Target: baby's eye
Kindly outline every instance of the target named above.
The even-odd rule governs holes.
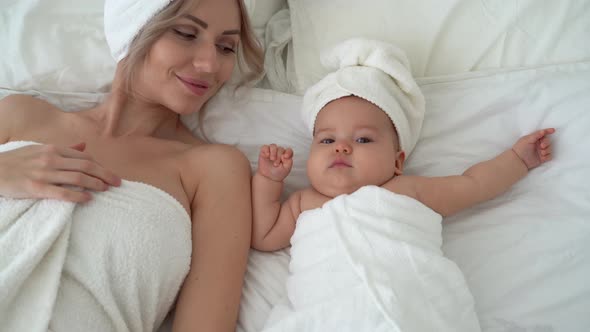
[[[360,143],[369,143],[373,141],[369,138],[365,137],[361,137],[355,140],[357,141],[355,142]]]
[[[330,138],[326,138],[321,140],[320,139],[320,144],[330,144],[334,142],[334,140]]]

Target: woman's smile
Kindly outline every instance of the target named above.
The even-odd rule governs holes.
[[[176,75],[177,79],[192,93],[199,96],[202,96],[206,94],[210,87],[210,85],[208,82],[200,80],[195,80],[188,78],[182,77],[178,75]]]

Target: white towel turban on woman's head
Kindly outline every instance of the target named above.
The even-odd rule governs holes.
[[[304,95],[302,109],[304,122],[313,135],[316,117],[322,108],[331,101],[347,96],[353,95],[364,99],[376,105],[387,114],[394,124],[398,135],[401,149],[405,151],[406,156],[410,154],[416,143],[420,133],[424,116],[425,106],[424,98],[411,73],[410,66],[405,53],[393,44],[380,41],[354,38],[338,44],[332,49],[322,55],[322,63],[329,69],[335,70],[320,81],[308,89]]]
[[[174,0],[106,0],[104,10],[104,28],[106,39],[113,57],[118,62],[128,55],[130,45],[134,39],[148,22]]]

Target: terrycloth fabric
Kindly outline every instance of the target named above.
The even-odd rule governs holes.
[[[312,135],[317,115],[326,104],[342,97],[353,95],[369,101],[381,108],[390,118],[395,126],[399,137],[401,148],[409,155],[415,146],[421,130],[425,109],[425,102],[422,94],[412,75],[409,62],[404,52],[393,44],[374,40],[354,38],[338,44],[321,58],[323,65],[334,71],[307,90],[303,99],[302,112],[303,120]]]
[[[118,62],[128,55],[129,47],[131,43],[148,21],[156,15],[174,0],[106,0],[104,10],[104,32],[113,58]]]
[[[340,331],[403,332],[428,331],[469,332],[480,331],[472,297],[462,273],[454,263],[444,257],[441,251],[441,216],[419,202],[409,197],[395,194],[377,186],[366,186],[349,195],[341,195],[328,202],[321,208],[303,212],[297,222],[296,231],[292,238],[290,273],[287,283],[288,299],[273,309],[264,331]]]
[[[181,204],[168,194],[159,189],[142,183],[123,181],[122,185],[102,193],[93,193],[93,201],[83,204],[78,204],[53,200],[23,200],[0,198],[0,330],[36,332],[57,331],[106,331],[123,332],[156,330],[169,310],[189,269],[191,250],[191,220]],[[11,150],[31,143],[11,142],[0,146],[0,152]]]

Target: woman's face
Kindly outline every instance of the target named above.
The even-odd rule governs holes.
[[[230,79],[237,58],[236,54],[240,38],[241,14],[236,0],[200,0],[196,6],[186,15],[180,18],[154,43],[147,56],[136,83],[138,93],[152,102],[160,104],[180,114],[187,114],[200,110],[204,103],[217,93],[224,83]]]

